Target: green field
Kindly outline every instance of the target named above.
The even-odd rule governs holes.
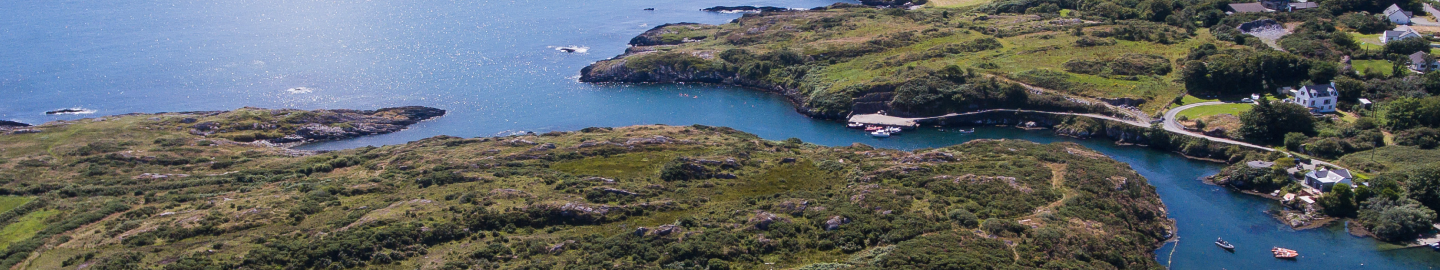
[[[1249,110],[1254,106],[1250,103],[1233,103],[1231,104],[1208,105],[1188,109],[1180,112],[1178,116],[1190,119],[1197,119],[1210,116],[1222,114],[1232,114],[1238,116],[1242,113]]]
[[[0,213],[6,212],[16,208],[34,199],[29,197],[13,196],[0,196]]]
[[[45,219],[58,213],[60,211],[52,210],[46,210],[44,211],[36,211],[18,219],[14,222],[0,229],[0,249],[7,248],[10,244],[27,239],[39,232],[44,226]]]
[[[1181,105],[1197,103],[1206,102],[1219,101],[1219,99],[1209,99],[1201,98],[1190,95],[1186,94],[1188,95],[1183,96]]]
[[[1353,70],[1363,75],[1366,69],[1373,69],[1387,76],[1391,76],[1393,72],[1393,64],[1388,61],[1380,60],[1353,60],[1352,63]]]

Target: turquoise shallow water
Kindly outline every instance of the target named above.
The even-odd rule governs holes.
[[[699,12],[700,8],[718,5],[824,6],[834,2],[818,0],[726,1],[427,1],[59,1],[15,0],[0,2],[0,95],[0,118],[32,123],[88,116],[45,116],[42,111],[72,107],[92,108],[99,115],[122,113],[234,109],[241,106],[306,108],[373,108],[420,104],[448,109],[450,114],[399,133],[307,146],[316,150],[399,143],[437,135],[472,137],[637,124],[707,125],[728,126],[772,139],[796,138],[823,145],[848,145],[855,142],[897,149],[940,147],[979,138],[1031,140],[1044,143],[1074,139],[1006,128],[984,128],[970,135],[923,130],[887,139],[872,139],[836,123],[805,118],[780,97],[748,90],[702,85],[590,85],[576,82],[580,67],[621,53],[630,37],[666,22],[723,23],[739,15]],[[1142,148],[1117,146],[1105,140],[1076,141],[1131,165],[1155,185],[1179,227],[1180,244],[1168,244],[1156,252],[1157,260],[1181,269],[1425,269],[1440,266],[1440,254],[1423,249],[1391,250],[1376,241],[1345,235],[1343,224],[1295,233],[1262,213],[1276,204],[1201,183],[1196,178],[1218,172],[1219,166]],[[1298,249],[1304,256],[1295,262],[1271,259],[1267,250],[1273,245]],[[1224,237],[1239,247],[1235,253],[1224,252],[1210,244],[1215,237]],[[569,54],[553,50],[553,46],[589,46],[588,52]]]

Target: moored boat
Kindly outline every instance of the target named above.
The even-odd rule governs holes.
[[[869,132],[871,136],[879,138],[884,138],[889,137],[892,135],[890,133],[882,130],[878,131]]]
[[[1274,257],[1281,259],[1294,259],[1298,256],[1298,252],[1294,250],[1276,247],[1272,248],[1272,253],[1274,253]]]
[[[967,130],[965,129],[961,129],[957,130],[958,132],[963,133],[972,133],[976,130],[973,128]]]
[[[864,128],[865,128],[865,125],[861,123],[853,122],[847,124],[847,128],[857,129]]]
[[[1220,247],[1227,250],[1232,250],[1236,247],[1233,245],[1222,239],[1218,238],[1215,244]]]
[[[886,128],[882,126],[867,126],[863,129],[868,132],[878,131],[882,131]]]
[[[902,130],[901,128],[897,127],[886,127],[885,130],[886,132],[894,134],[900,133]]]

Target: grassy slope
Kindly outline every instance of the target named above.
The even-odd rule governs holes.
[[[1390,61],[1380,60],[1353,60],[1352,65],[1353,69],[1363,75],[1366,70],[1374,70],[1389,77],[1393,72],[1393,66]]]
[[[15,196],[0,196],[0,213],[6,212],[12,210],[34,199],[29,197]]]
[[[884,34],[914,31],[923,35],[924,31],[950,31],[949,35],[926,37],[916,43],[866,54],[831,64],[823,64],[818,75],[812,69],[801,91],[844,92],[850,87],[894,78],[899,71],[916,66],[924,66],[937,69],[953,64],[962,67],[976,67],[982,64],[995,64],[994,68],[982,69],[985,73],[1011,77],[1020,72],[1036,69],[1064,70],[1062,64],[1072,59],[1104,60],[1130,53],[1159,55],[1169,59],[1183,58],[1190,48],[1205,42],[1213,42],[1213,37],[1205,30],[1198,31],[1195,37],[1169,44],[1140,41],[1114,40],[1116,44],[1088,47],[1074,46],[1077,37],[1070,35],[1068,27],[1053,27],[1052,21],[1056,19],[1032,15],[986,15],[956,12],[945,19],[935,14],[947,9],[912,11],[915,16],[896,17],[870,8],[850,8],[821,11],[795,12],[740,18],[740,23],[720,24],[716,35],[702,41],[673,46],[658,46],[647,50],[689,53],[693,55],[715,55],[727,49],[742,48],[757,54],[783,48],[799,51],[807,55],[826,55],[859,44],[882,39]],[[1081,86],[1067,91],[1074,95],[1096,98],[1137,98],[1150,101],[1141,106],[1145,112],[1159,111],[1170,99],[1183,93],[1183,85],[1177,84],[1180,69],[1177,62],[1173,71],[1163,76],[1139,76],[1133,80],[1122,78],[1070,73],[1070,82]],[[939,47],[992,36],[970,29],[993,29],[998,32],[1027,34],[1000,38],[1004,48],[983,51],[951,54],[940,57],[923,56],[926,52]],[[814,30],[805,30],[825,18],[844,18],[843,26]],[[664,55],[653,53],[644,53],[627,56],[631,60]],[[1086,33],[1107,30],[1113,26],[1103,25],[1087,27]],[[730,41],[738,37],[760,40],[756,42],[737,43]],[[596,66],[609,65],[603,62]]]
[[[47,244],[21,263],[23,268],[56,269],[65,263],[136,264],[153,269],[169,264],[269,267],[283,265],[318,266],[332,261],[341,266],[407,269],[470,265],[481,268],[558,267],[655,268],[664,265],[759,267],[769,261],[782,268],[829,262],[881,268],[915,265],[938,267],[1012,266],[1076,268],[1095,263],[1124,268],[1158,268],[1149,251],[1169,227],[1154,189],[1127,166],[1070,143],[1043,145],[1018,141],[984,141],[914,153],[857,146],[837,148],[769,141],[723,128],[647,126],[517,137],[468,139],[437,137],[407,144],[293,157],[286,151],[193,136],[175,129],[174,116],[135,115],[40,126],[44,133],[0,136],[0,154],[10,161],[0,165],[5,191],[55,198],[52,203],[0,231],[7,243],[22,239],[39,229],[73,221],[105,203],[129,205],[129,212],[104,215],[41,241]],[[734,174],[737,178],[661,179],[664,164],[682,156],[714,173]],[[1000,224],[1024,220],[1027,225],[981,233],[946,217],[954,209],[964,209]],[[634,236],[635,227],[659,228],[668,224],[678,225],[683,234]],[[566,204],[611,209],[604,215],[574,209],[563,215],[543,214]],[[187,174],[191,177],[136,179],[140,173]],[[825,222],[838,216],[851,222],[826,231]],[[759,227],[757,219],[773,213],[777,219],[768,229]],[[423,230],[435,241],[402,242]],[[159,138],[179,139],[184,145],[162,146],[152,142]],[[605,195],[605,188],[632,191],[637,195]],[[401,241],[383,245],[354,239],[389,239]],[[734,166],[705,163],[699,161],[735,159]],[[446,230],[456,225],[477,233]],[[372,233],[387,233],[387,238],[362,237]],[[613,185],[589,177],[613,178]],[[879,256],[857,256],[871,249]],[[122,259],[133,251],[138,261]],[[669,138],[652,145],[655,135]],[[421,180],[438,183],[422,188]],[[64,184],[44,188],[39,183]],[[316,253],[334,247],[335,253]],[[558,251],[544,251],[560,243]]]
[[[54,215],[60,211],[36,211],[21,217],[12,223],[0,228],[0,249],[6,248],[11,244],[28,238],[40,231],[45,224],[45,219]]]
[[[1242,113],[1251,109],[1254,105],[1250,103],[1231,103],[1229,104],[1224,104],[1201,106],[1185,110],[1178,113],[1178,116],[1183,116],[1189,119],[1198,119],[1209,116],[1223,114],[1230,114],[1238,116]]]

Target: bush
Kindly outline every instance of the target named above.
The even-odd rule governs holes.
[[[1012,220],[1004,219],[991,218],[986,220],[979,226],[982,230],[993,235],[1004,237],[1012,237],[1017,236],[1029,228]]]
[[[962,208],[958,208],[950,211],[947,215],[948,218],[963,227],[969,228],[979,225],[979,221],[977,216],[969,211]]]
[[[1285,134],[1283,141],[1285,146],[1288,150],[1295,151],[1304,151],[1303,145],[1305,141],[1309,139],[1305,134],[1297,132],[1291,132]]]
[[[667,181],[678,181],[709,178],[709,173],[708,169],[702,166],[690,163],[690,158],[679,157],[672,160],[663,165],[660,175],[660,179]]]

